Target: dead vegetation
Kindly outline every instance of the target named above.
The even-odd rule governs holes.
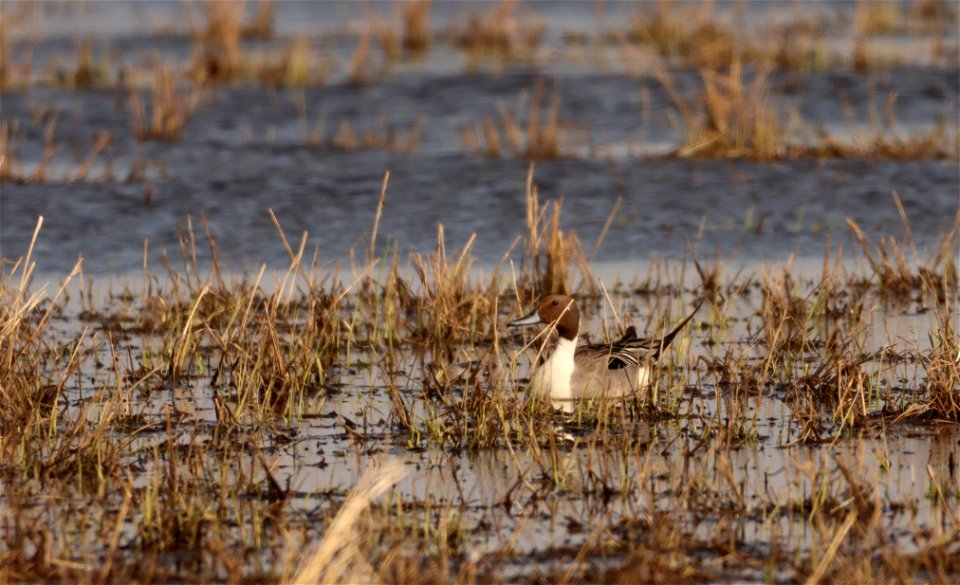
[[[820,279],[800,277],[789,265],[757,274],[726,275],[720,266],[679,266],[656,265],[640,284],[609,289],[594,277],[580,238],[562,218],[562,199],[543,200],[531,169],[525,185],[527,231],[505,249],[502,264],[480,277],[472,239],[453,250],[441,224],[432,253],[401,257],[402,243],[377,241],[388,185],[385,177],[367,247],[358,249],[349,268],[328,268],[307,250],[307,233],[291,239],[275,220],[289,264],[237,275],[222,269],[208,225],[185,221],[178,265],[144,266],[142,282],[119,281],[97,295],[81,261],[55,285],[36,283],[33,255],[43,219],[18,261],[0,260],[0,500],[4,512],[0,581],[91,582],[517,581],[677,582],[728,581],[956,581],[960,574],[956,431],[960,413],[960,344],[957,331],[957,226],[926,257],[913,247],[903,206],[904,237],[873,239],[852,219],[847,222],[869,272],[852,274],[828,243]],[[802,156],[851,156],[906,159],[949,155],[941,136],[796,145],[771,94],[769,72],[707,18],[680,20],[664,2],[655,17],[631,23],[633,40],[700,69],[701,92],[691,100],[666,73],[660,77],[684,120],[686,135],[678,156],[772,160]],[[567,417],[521,393],[530,372],[523,337],[503,331],[502,323],[547,291],[577,294],[592,338],[615,338],[629,323],[646,324],[650,335],[701,296],[711,301],[661,362],[656,387],[623,405],[585,404]],[[274,3],[262,1],[254,23],[243,25],[236,3],[206,3],[207,27],[196,32],[191,89],[170,70],[159,69],[151,89],[130,94],[131,129],[139,140],[176,140],[183,132],[204,84],[240,82],[248,75],[240,39],[272,37]],[[464,141],[477,154],[549,158],[568,155],[556,86],[551,94],[541,82],[514,113],[505,108],[464,131]],[[542,22],[521,6],[506,2],[482,9],[451,35],[474,63],[536,60],[544,32]],[[429,50],[448,36],[430,34],[428,2],[402,4],[401,28],[368,27],[355,48],[348,74],[352,83],[371,84],[385,61]],[[345,119],[307,139],[320,146],[412,152],[419,146],[419,118],[404,135],[382,119],[367,128]],[[319,84],[309,38],[294,41],[259,79],[270,88]],[[0,123],[0,181],[44,180],[46,165],[26,173],[17,157],[15,121]],[[780,47],[777,68],[820,67],[818,42]],[[869,334],[891,316],[910,317],[920,330],[911,337]],[[919,23],[949,19],[952,5],[924,0],[909,9]],[[113,137],[102,132],[70,180],[85,180]],[[81,56],[69,84],[102,86],[92,57]],[[0,20],[0,90],[19,87],[7,54]],[[864,14],[858,26],[865,36],[885,35],[882,17]],[[50,153],[54,147],[55,113],[45,119]],[[210,247],[211,265],[197,263],[197,246]],[[376,464],[388,453],[405,461]]]
[[[780,114],[771,102],[768,78],[769,71],[757,71],[749,82],[745,79],[742,64],[734,60],[728,72],[701,70],[703,90],[698,101],[690,102],[681,97],[671,76],[665,71],[658,72],[658,79],[671,97],[683,119],[684,135],[683,144],[676,153],[679,157],[734,158],[750,158],[763,161],[786,157],[787,145]]]
[[[139,92],[132,92],[130,96],[131,124],[133,135],[140,141],[155,140],[176,141],[186,126],[191,114],[196,107],[199,93],[186,94],[178,85],[171,70],[163,69],[157,72],[152,85],[149,103],[150,114],[148,116],[145,101]]]
[[[467,54],[468,68],[475,69],[485,62],[491,62],[498,67],[510,62],[525,61],[534,61],[543,38],[545,27],[541,19],[527,7],[521,7],[516,0],[500,0],[488,8],[471,12],[465,22],[454,23],[449,34],[453,45],[464,50]]]
[[[789,160],[804,158],[861,158],[869,160],[917,160],[929,158],[953,159],[958,153],[957,134],[951,135],[943,122],[936,124],[928,131],[904,138],[897,134],[893,106],[898,98],[894,92],[888,95],[885,115],[886,124],[879,124],[880,117],[871,104],[870,111],[873,129],[869,131],[856,130],[851,138],[841,139],[804,120],[783,100],[773,95],[770,85],[770,68],[747,70],[739,60],[734,60],[727,68],[699,70],[700,86],[693,97],[679,88],[670,72],[658,69],[656,76],[680,115],[682,135],[681,144],[671,155],[683,158],[736,158],[760,161]],[[847,105],[848,117],[853,128],[860,127]]]
[[[680,128],[681,140],[671,155],[686,158],[742,158],[763,161],[805,158],[864,158],[870,160],[954,159],[960,149],[960,136],[947,120],[903,134],[892,115],[897,93],[889,90],[883,117],[872,111],[875,96],[870,96],[867,125],[849,114],[852,136],[839,137],[826,131],[817,120],[802,120],[782,88],[797,84],[797,75],[848,66],[866,72],[889,66],[871,47],[879,36],[929,34],[937,45],[930,50],[949,63],[956,53],[946,32],[958,16],[949,3],[927,0],[904,6],[896,2],[858,2],[848,14],[795,10],[786,18],[747,24],[743,16],[710,3],[692,4],[661,0],[641,6],[625,29],[597,25],[596,50],[613,43],[650,47],[663,59],[651,69],[675,109],[667,114]],[[198,92],[211,85],[260,83],[269,88],[303,88],[338,81],[365,87],[392,73],[398,62],[421,57],[438,45],[463,51],[469,69],[489,62],[497,71],[511,65],[538,66],[547,23],[532,7],[509,0],[483,6],[440,26],[432,19],[429,1],[402,2],[391,12],[363,8],[359,21],[344,34],[306,33],[273,43],[277,4],[272,0],[253,3],[211,0],[184,7],[184,19],[192,48],[190,62],[179,67],[166,64],[143,70],[131,67],[88,39],[78,40],[73,64],[34,74],[27,44],[10,42],[9,23],[25,26],[26,18],[10,8],[0,28],[0,90],[24,89],[45,81],[70,89],[121,89],[132,94],[132,129],[138,140],[177,140],[194,109]],[[534,160],[597,154],[596,137],[586,125],[562,118],[560,83],[547,90],[540,80],[530,91],[522,92],[515,105],[497,104],[497,111],[461,127],[461,137],[468,151],[483,156],[511,156]],[[332,142],[339,148],[394,148],[390,136],[373,137],[341,125]],[[826,49],[845,26],[851,29],[851,55],[841,57]],[[677,66],[696,68],[700,76],[695,88],[679,86],[672,73]],[[646,142],[647,111],[638,113]],[[785,81],[775,77],[782,71],[789,73]],[[144,96],[149,86],[153,99]]]
[[[729,63],[742,52],[732,30],[715,22],[712,17],[713,3],[695,4],[679,7],[671,0],[660,0],[641,7],[627,32],[627,40],[652,46],[660,55],[669,58],[676,58],[686,65],[702,67],[713,67],[720,63]]]
[[[462,138],[468,149],[474,154],[492,157],[508,155],[532,160],[557,158],[577,154],[573,146],[574,124],[560,120],[559,115],[560,100],[558,86],[554,84],[548,107],[543,102],[547,101],[544,81],[539,79],[530,93],[526,91],[520,94],[514,113],[505,103],[498,104],[498,117],[484,117],[479,123],[462,129]]]
[[[348,271],[322,269],[306,251],[307,235],[291,240],[273,217],[290,263],[276,274],[226,275],[204,218],[198,240],[192,220],[183,227],[181,267],[166,266],[165,278],[146,268],[141,285],[96,299],[80,263],[56,286],[34,284],[33,252],[43,221],[20,261],[4,265],[0,288],[1,480],[7,513],[2,575],[25,580],[185,579],[185,570],[203,580],[374,579],[404,583],[422,576],[472,583],[515,578],[500,561],[519,547],[513,527],[497,528],[508,508],[527,524],[556,507],[573,545],[550,544],[541,569],[554,580],[754,578],[777,565],[794,579],[823,579],[856,560],[855,581],[869,582],[892,571],[905,578],[956,577],[956,522],[906,532],[910,547],[889,532],[902,518],[956,510],[955,460],[931,460],[910,490],[879,491],[891,466],[909,465],[889,443],[913,432],[951,435],[960,416],[954,228],[929,259],[916,258],[906,237],[874,243],[851,221],[873,275],[849,274],[828,250],[821,279],[807,282],[787,265],[780,271],[726,277],[719,265],[697,267],[698,283],[666,282],[642,294],[596,286],[575,233],[562,227],[560,202],[542,203],[531,171],[527,183],[528,233],[521,238],[519,263],[509,258],[488,278],[475,275],[471,243],[449,251],[440,225],[435,252],[400,260],[396,243],[377,243],[389,176],[385,177],[368,242]],[[623,405],[585,405],[563,416],[518,391],[528,373],[520,339],[504,332],[501,324],[546,290],[577,293],[591,334],[612,338],[625,323],[670,321],[694,295],[719,299],[664,357],[655,390]],[[482,515],[467,510],[477,498],[435,476],[444,499],[394,484],[413,464],[386,464],[350,490],[371,454],[388,449],[416,461],[435,453],[452,469],[491,456],[507,485],[481,498]],[[866,333],[904,298],[922,298],[932,308],[928,338],[876,340]],[[777,474],[761,477],[733,462],[756,449],[775,446],[790,451]],[[477,533],[505,539],[481,554],[470,554]],[[305,478],[328,465],[348,477],[340,481]],[[209,246],[214,261],[205,271],[196,262],[198,245]],[[826,441],[832,445],[829,456],[804,455]],[[240,554],[252,541],[265,558]],[[884,551],[863,561],[862,545]],[[62,531],[92,523],[103,530]],[[802,527],[807,535],[798,542],[788,536]],[[759,532],[749,540],[742,536],[745,525]],[[757,413],[780,405],[775,417]],[[756,541],[779,544],[772,553]],[[182,564],[162,562],[174,554]]]

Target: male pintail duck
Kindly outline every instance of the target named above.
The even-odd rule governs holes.
[[[629,396],[650,383],[651,369],[662,351],[668,346],[677,334],[693,317],[702,304],[702,300],[690,315],[661,339],[644,339],[637,336],[636,330],[632,325],[621,338],[611,343],[577,345],[580,327],[580,313],[573,298],[563,295],[550,295],[545,297],[534,311],[509,323],[509,327],[542,323],[554,326],[559,336],[554,350],[537,368],[531,381],[531,389],[541,396],[547,396],[556,403],[597,398],[620,398]]]

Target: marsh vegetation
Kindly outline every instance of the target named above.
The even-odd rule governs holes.
[[[100,291],[80,263],[49,290],[31,286],[31,249],[3,274],[3,400],[4,570],[12,580],[286,580],[302,569],[332,579],[489,581],[502,579],[679,580],[727,579],[816,580],[840,575],[857,580],[952,580],[958,573],[957,423],[960,416],[960,348],[955,328],[957,223],[928,258],[910,258],[910,241],[869,242],[856,225],[871,272],[847,272],[842,247],[828,247],[820,276],[799,275],[792,267],[729,274],[721,263],[659,263],[633,281],[604,283],[579,261],[576,234],[558,232],[559,208],[540,208],[531,177],[527,235],[485,278],[476,271],[470,247],[448,252],[441,227],[434,253],[401,259],[394,244],[377,246],[378,214],[357,263],[342,272],[322,269],[276,224],[290,264],[232,277],[194,264],[197,233],[184,233],[182,263]],[[523,337],[504,328],[505,321],[528,308],[540,290],[573,291],[593,324],[588,335],[610,339],[632,322],[654,334],[698,297],[711,303],[661,360],[654,386],[625,402],[584,404],[564,415],[523,392],[531,368]],[[371,505],[364,490],[383,491],[390,494]]]
[[[363,6],[256,1],[116,5],[113,36],[76,36],[104,5],[1,3],[0,36],[2,257],[0,267],[0,580],[18,582],[731,582],[954,582],[960,578],[960,344],[958,332],[957,10],[949,1],[863,2],[773,9],[730,3],[567,4],[409,2]],[[576,296],[590,341],[617,339],[629,325],[653,337],[705,304],[660,359],[653,385],[627,401],[582,403],[566,414],[526,393],[541,332],[505,328],[548,292]]]

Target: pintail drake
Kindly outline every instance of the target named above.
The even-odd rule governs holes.
[[[543,323],[555,328],[558,338],[555,348],[536,369],[531,380],[531,387],[534,392],[564,406],[564,410],[570,410],[568,405],[577,401],[598,398],[621,398],[629,396],[650,384],[652,369],[661,353],[692,318],[702,304],[702,300],[690,315],[662,338],[648,339],[639,337],[634,326],[629,327],[623,336],[614,342],[578,345],[581,318],[575,300],[566,295],[549,295],[542,299],[537,308],[527,315],[509,323],[510,327]]]

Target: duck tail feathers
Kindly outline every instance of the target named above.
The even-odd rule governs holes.
[[[689,316],[688,316],[679,324],[661,339],[659,346],[655,349],[657,356],[663,349],[667,348],[676,336],[694,317],[701,307],[704,301],[701,299]]]

